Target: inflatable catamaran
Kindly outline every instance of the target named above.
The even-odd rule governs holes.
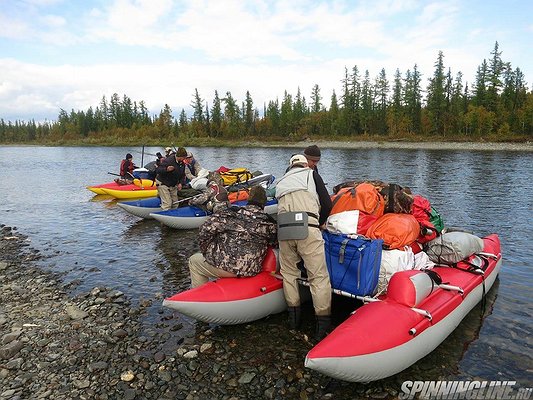
[[[446,284],[437,285],[424,271],[404,271],[395,273],[389,282],[387,294],[381,299],[366,298],[369,302],[361,307],[323,340],[310,350],[305,359],[305,366],[329,376],[339,379],[354,382],[367,382],[386,378],[405,369],[434,350],[459,324],[492,286],[499,272],[501,265],[500,241],[497,235],[493,234],[483,238],[483,251],[458,263],[456,267],[443,266],[432,268]]]

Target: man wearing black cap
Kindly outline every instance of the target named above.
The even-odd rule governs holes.
[[[318,146],[316,145],[310,145],[304,150],[304,154],[307,159],[308,163],[308,167],[314,170],[318,173],[318,164],[320,160],[321,156],[321,152]]]
[[[257,275],[261,270],[268,246],[273,246],[277,241],[277,227],[275,221],[263,211],[267,200],[265,191],[260,185],[250,188],[248,203],[245,207],[230,207],[214,213],[199,229],[198,239],[201,252],[193,254],[189,259],[189,266],[191,278],[191,284],[193,288],[208,282],[209,278],[232,277],[247,277]]]
[[[178,199],[178,191],[182,189],[182,186],[185,182],[185,165],[183,161],[187,156],[187,151],[181,146],[174,155],[174,153],[167,157],[161,160],[160,164],[157,168],[156,183],[159,196],[161,200],[161,206],[162,210],[167,210],[171,209],[173,205],[177,203]]]

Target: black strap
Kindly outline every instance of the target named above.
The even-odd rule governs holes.
[[[308,216],[316,219],[319,220],[319,216],[317,214],[309,212],[306,212],[306,213]]]
[[[397,185],[393,184],[389,184],[387,188],[387,194],[386,192],[387,200],[386,207],[384,213],[393,213],[394,211],[394,192],[396,188]]]

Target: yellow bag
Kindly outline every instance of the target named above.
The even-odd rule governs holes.
[[[246,182],[253,177],[252,173],[246,168],[236,168],[223,172],[218,172],[222,178],[224,182],[224,186],[226,186],[238,183]]]

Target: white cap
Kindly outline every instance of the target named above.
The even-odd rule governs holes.
[[[307,166],[308,164],[307,158],[303,155],[299,154],[296,154],[291,157],[289,164],[291,166],[295,166],[293,165],[299,164],[303,166]]]
[[[165,151],[168,152],[172,151],[172,148],[171,147],[167,147],[166,146]]]

